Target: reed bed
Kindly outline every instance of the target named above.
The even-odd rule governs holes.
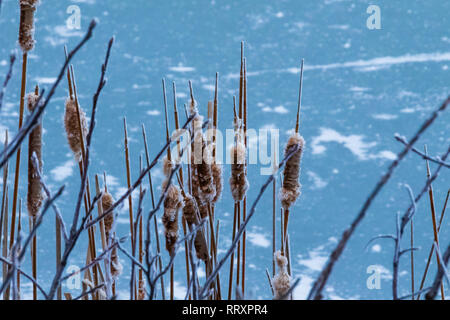
[[[249,116],[247,64],[242,41],[237,104],[219,100],[219,73],[215,78],[214,98],[207,103],[207,117],[202,116],[203,106],[195,100],[192,82],[188,82],[190,95],[185,108],[186,121],[180,126],[177,102],[176,86],[173,82],[173,109],[175,132],[170,134],[165,80],[162,80],[166,135],[163,148],[151,159],[144,124],[142,130],[145,158],[140,152],[138,168],[134,168],[131,160],[138,156],[130,151],[127,123],[123,117],[124,139],[124,158],[123,175],[126,179],[127,190],[115,200],[108,190],[105,171],[110,168],[103,168],[104,186],[100,188],[99,175],[95,174],[95,193],[91,194],[90,181],[91,146],[96,124],[96,113],[102,91],[106,84],[106,74],[114,39],[109,40],[99,82],[94,95],[89,119],[79,103],[74,67],[70,62],[79,49],[91,38],[96,23],[92,21],[86,34],[72,51],[65,50],[66,58],[56,81],[47,95],[38,88],[26,96],[27,54],[35,47],[34,21],[38,0],[20,0],[19,45],[23,53],[18,132],[11,138],[7,132],[0,158],[0,167],[3,171],[0,225],[0,238],[2,273],[0,294],[4,300],[20,300],[23,296],[24,282],[31,281],[34,299],[99,300],[118,298],[118,283],[122,285],[127,266],[131,264],[129,284],[131,300],[166,299],[166,291],[174,299],[176,269],[186,273],[186,299],[194,300],[203,299],[216,300],[238,298],[247,298],[249,263],[246,230],[267,188],[272,187],[272,247],[266,253],[272,264],[272,273],[266,267],[267,287],[274,299],[293,300],[293,292],[299,281],[291,264],[291,249],[289,225],[291,211],[300,214],[296,204],[300,198],[302,157],[305,151],[305,140],[300,133],[300,122],[304,63],[302,59],[295,129],[288,139],[280,163],[276,163],[278,151],[273,156],[273,173],[259,189],[255,189],[256,199],[250,203],[247,198],[250,194],[249,171],[254,169],[248,163],[249,143],[247,135]],[[432,246],[419,290],[415,290],[415,260],[411,254],[411,299],[420,299],[421,294],[427,298],[435,298],[438,292],[445,299],[445,288],[442,283],[444,266],[448,264],[450,247],[441,255],[439,237],[450,191],[438,218],[432,185],[442,168],[450,168],[447,160],[450,150],[437,159],[412,147],[450,103],[449,97],[424,123],[409,142],[402,138],[404,149],[381,178],[354,221],[344,233],[313,286],[308,299],[319,299],[336,262],[373,201],[404,157],[412,150],[426,160],[427,178],[425,186],[415,198],[409,187],[411,204],[399,221],[396,235],[379,236],[396,240],[393,264],[393,299],[402,299],[398,295],[399,265],[401,255],[414,250],[414,235],[413,218],[417,203],[424,194],[429,195],[433,232]],[[65,102],[64,123],[68,145],[78,163],[80,172],[79,192],[72,198],[76,201],[71,223],[67,224],[58,207],[58,200],[65,187],[52,191],[45,180],[45,150],[43,138],[44,124],[42,118],[47,106],[64,75],[66,75],[68,96]],[[39,248],[36,235],[49,210],[55,213],[55,238],[56,270],[49,289],[42,289],[38,266]],[[217,157],[219,116],[233,111],[234,140],[230,150],[231,165],[221,164]],[[29,232],[23,239],[21,194],[20,190],[20,151],[28,136],[28,166],[27,211],[30,222]],[[220,213],[233,208],[234,216],[227,221],[232,226],[231,243],[219,256],[219,243],[225,243]],[[121,236],[116,229],[119,206],[128,201],[129,234]],[[64,275],[75,247],[87,250],[80,270]],[[82,288],[76,292],[63,292],[62,282],[82,273]],[[154,193],[151,172],[160,165],[164,176],[159,195]],[[436,258],[437,271],[431,289],[423,289],[433,254]],[[229,188],[233,201],[230,205],[222,200],[227,169]],[[409,224],[411,248],[401,249],[401,238]],[[32,275],[23,271],[24,258],[28,248],[31,255]],[[160,223],[162,227],[168,259],[164,264],[160,242]],[[9,180],[9,162],[16,155],[13,185]],[[180,248],[184,249],[185,264],[174,263]],[[190,137],[189,144],[183,145],[180,139],[186,131]],[[152,204],[149,213],[145,209],[144,200],[148,196]],[[87,245],[81,246],[79,240],[82,234],[87,234]],[[201,265],[207,277],[201,280],[198,271]],[[9,70],[2,92],[2,98],[11,75]],[[186,165],[181,161],[185,152],[190,162]],[[281,219],[276,219],[277,205],[281,208]],[[30,114],[24,123],[25,103]],[[131,195],[139,189],[138,203]],[[428,161],[438,166],[432,173]],[[280,187],[278,200],[276,196],[277,181]],[[166,288],[165,279],[169,276],[170,285]],[[95,206],[99,216],[93,217]],[[277,179],[279,170],[283,170],[280,179]],[[225,287],[220,283],[227,276]],[[223,271],[226,264],[230,272]]]

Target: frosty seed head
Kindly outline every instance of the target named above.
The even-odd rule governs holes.
[[[78,119],[77,108],[75,100],[68,98],[65,104],[65,110],[64,121],[67,139],[70,147],[77,161],[81,160],[82,150],[82,141],[80,137],[80,132]],[[84,112],[80,106],[79,110],[80,114],[81,126],[81,130],[83,137],[83,141],[85,141],[87,134],[87,125],[86,116]]]
[[[19,44],[23,52],[26,53],[32,50],[36,41],[33,39],[34,33],[34,14],[39,0],[20,0],[20,13],[19,36]]]

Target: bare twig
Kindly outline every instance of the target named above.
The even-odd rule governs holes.
[[[441,164],[443,166],[447,168],[450,168],[450,163],[442,161],[439,157],[431,157],[424,153],[418,150],[417,148],[413,147],[412,146],[411,151],[412,151],[420,156],[425,160],[428,160],[437,164]],[[395,139],[403,144],[403,145],[407,146],[409,144],[406,139],[406,138],[399,135],[395,135]]]
[[[10,79],[11,79],[12,75],[13,68],[16,57],[15,53],[14,53],[10,55],[10,62],[8,72],[6,76],[1,90],[0,91],[0,112],[2,108],[3,99],[6,88]],[[0,12],[1,10],[1,0],[0,2]]]

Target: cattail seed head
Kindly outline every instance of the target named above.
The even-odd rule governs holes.
[[[286,163],[283,173],[283,182],[282,187],[280,191],[280,198],[282,206],[287,211],[295,202],[301,193],[301,186],[299,182],[300,171],[300,167],[301,159],[304,148],[304,138],[297,133],[294,133],[289,139],[287,144],[285,148],[285,156],[289,154],[297,145],[299,149],[292,155]]]
[[[102,208],[102,212],[105,212],[110,209],[113,205],[114,204],[114,200],[111,194],[107,192],[104,192],[101,199]],[[112,229],[114,220],[114,212],[112,212],[105,216],[104,220],[104,224],[105,228],[106,238],[109,239],[109,235]]]
[[[68,98],[65,105],[65,110],[64,121],[66,133],[70,149],[71,149],[77,161],[81,160],[82,150],[82,141],[80,137],[80,132],[78,119],[77,108],[75,100]],[[84,142],[87,134],[87,127],[86,116],[83,110],[79,107],[80,116],[81,124],[81,130],[83,137]]]
[[[37,5],[39,1],[37,0],[20,0],[20,13],[19,36],[19,44],[23,52],[25,53],[32,50],[36,41],[33,39],[34,33],[34,15]]]
[[[198,214],[199,210],[195,199],[190,194],[186,194],[184,201],[185,204],[183,208],[183,215],[190,229],[191,228],[199,224]],[[208,249],[205,237],[201,230],[198,230],[194,240],[194,245],[196,252],[197,258],[206,262],[208,258]]]
[[[249,183],[245,172],[245,168],[246,148],[242,143],[238,141],[235,145],[232,146],[230,151],[231,155],[232,162],[231,167],[231,176],[229,180],[232,195],[235,201],[240,201],[244,198],[247,191],[249,187]]]
[[[39,123],[31,132],[29,136],[28,170],[28,181],[27,204],[28,214],[32,217],[36,217],[42,205],[43,197],[39,176],[32,160],[33,154],[35,154],[38,160],[39,166],[39,171],[41,171],[43,166],[42,159],[42,123]],[[34,93],[27,94],[27,106],[30,111],[33,111],[37,104],[39,96]]]
[[[216,203],[220,198],[222,193],[223,187],[223,183],[222,166],[221,164],[213,163],[211,167],[212,171],[213,178],[215,186],[216,192],[213,202]]]
[[[285,294],[286,295],[290,288],[290,277],[287,271],[287,262],[288,264],[287,258],[282,255],[280,251],[274,253],[274,258],[277,264],[278,268],[278,274],[272,279],[272,284],[275,294],[274,300],[278,300],[283,298],[286,300]]]
[[[175,252],[175,245],[178,239],[178,212],[184,205],[180,190],[177,186],[171,184],[168,189],[166,196],[164,200],[164,213],[162,218],[162,222],[164,226],[166,245],[166,249],[172,256]],[[163,184],[163,190],[166,190],[167,180]]]

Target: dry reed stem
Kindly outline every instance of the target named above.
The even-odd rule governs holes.
[[[34,14],[36,10],[36,6],[39,1],[37,0],[20,0],[20,12],[19,35],[19,44],[21,48],[24,53],[29,51],[33,49],[35,42],[33,38],[34,34]]]
[[[437,245],[439,248],[439,238],[437,228],[436,217],[434,199],[433,188],[431,184],[430,184],[428,192],[429,192],[430,207],[433,227],[434,241]],[[429,180],[431,176],[429,164],[428,160],[426,160],[427,178]],[[441,299],[445,301],[445,296],[443,283],[441,283],[440,287],[441,295]],[[438,255],[436,254],[437,264],[439,270],[440,267],[440,263]],[[427,149],[425,145],[425,154],[427,154]]]
[[[290,277],[287,271],[287,266],[288,262],[287,258],[282,255],[280,251],[277,251],[274,258],[277,264],[278,268],[278,273],[272,280],[272,284],[275,294],[274,299],[277,300],[285,297],[284,300],[287,300],[286,295],[290,288],[290,281],[291,283]]]
[[[156,248],[157,252],[155,252],[159,255],[158,262],[160,274],[162,271],[162,258],[160,254],[161,250],[160,247],[159,231],[156,215],[153,216],[156,242]],[[148,148],[145,127],[142,123],[142,130],[146,161],[147,167],[150,167],[150,161]],[[149,169],[148,174],[151,200],[152,202],[152,209],[155,210],[155,202],[153,190],[153,186],[151,172]],[[161,291],[162,299],[165,300],[165,290],[164,281],[163,277],[160,277]],[[147,232],[146,247],[147,251],[150,239],[150,229],[148,229]],[[149,259],[146,260],[149,261]]]
[[[15,225],[17,206],[18,193],[19,181],[20,169],[21,149],[20,145],[17,150],[15,168],[14,186],[11,221],[10,246],[11,249],[15,239]],[[24,108],[25,100],[26,85],[27,73],[27,64],[28,58],[27,51],[23,53],[22,67],[21,90],[20,95],[19,118],[19,132],[22,127],[23,123]]]
[[[430,265],[434,250],[434,245],[432,245],[430,249],[429,254],[423,276],[421,282],[419,290],[419,292],[423,290],[423,289],[428,272],[429,267]],[[446,199],[444,203],[443,209],[441,213],[440,219],[438,227],[438,232],[439,234],[442,224],[445,214],[448,202],[450,195],[450,188],[447,193]],[[420,300],[420,292],[417,297],[417,300]]]

